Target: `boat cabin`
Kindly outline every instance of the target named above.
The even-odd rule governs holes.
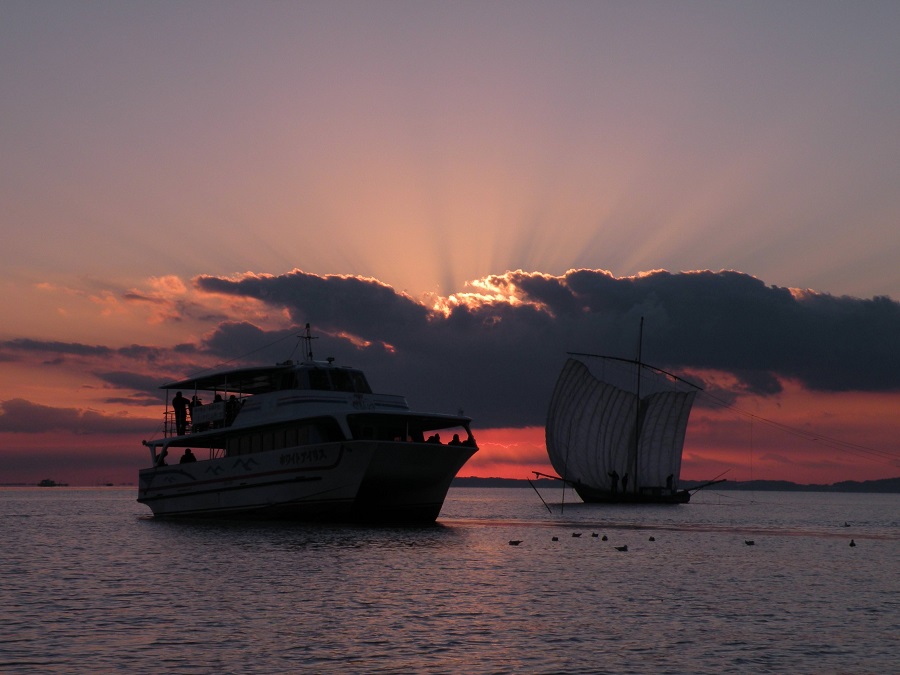
[[[276,392],[291,391],[316,391],[341,392],[357,394],[373,394],[363,371],[358,369],[333,365],[333,358],[326,362],[305,362],[297,365],[289,361],[273,366],[229,369],[166,384],[160,388],[167,390],[167,408],[165,414],[165,435],[180,435],[176,398],[171,400],[174,404],[170,410],[168,392],[190,392],[184,433],[194,433],[231,425],[249,397]],[[212,394],[212,401],[202,399],[204,395]]]
[[[167,394],[163,438],[143,442],[150,448],[154,465],[163,462],[169,448],[206,448],[210,458],[235,456],[354,439],[476,446],[466,417],[411,412],[403,396],[373,393],[364,373],[356,368],[336,366],[331,358],[326,362],[306,361],[299,364],[288,362],[266,367],[253,367],[225,370],[164,384]]]

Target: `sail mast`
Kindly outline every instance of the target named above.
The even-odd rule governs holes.
[[[644,317],[641,317],[639,329],[639,333],[636,376],[637,376],[636,389],[635,433],[634,434],[634,463],[632,471],[632,485],[635,492],[639,492],[638,477],[638,468],[639,462],[638,458],[640,431],[641,392],[642,358],[642,342]]]

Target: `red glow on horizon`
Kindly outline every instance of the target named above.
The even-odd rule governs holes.
[[[812,393],[788,384],[782,396],[741,402],[744,411],[696,407],[689,423],[682,460],[681,480],[705,481],[721,475],[731,481],[784,480],[802,484],[829,484],[846,480],[864,481],[900,477],[900,457],[895,449],[900,430],[894,414],[900,402],[900,394]],[[32,485],[45,478],[76,485],[135,483],[138,471],[149,459],[138,438],[126,433],[73,433],[60,430],[51,432],[0,432],[3,450],[0,483]],[[555,475],[546,452],[543,426],[519,428],[476,429],[479,451],[460,469],[459,477],[531,479],[534,471]],[[148,432],[157,424],[155,419],[147,418]]]
[[[543,427],[479,429],[476,436],[479,450],[466,464],[458,474],[462,477],[499,478],[513,478],[520,479],[532,477],[532,471],[553,473],[545,447]]]

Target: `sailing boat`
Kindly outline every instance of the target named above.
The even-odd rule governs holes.
[[[575,353],[571,353],[556,383],[546,421],[546,445],[550,461],[560,478],[571,485],[585,503],[639,503],[672,504],[687,503],[692,493],[678,488],[683,443],[692,404],[700,388],[672,374],[641,362],[642,320],[637,359]],[[576,357],[596,358],[605,377],[598,379],[583,361]]]

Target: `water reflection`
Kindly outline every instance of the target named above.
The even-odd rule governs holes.
[[[15,495],[0,501],[0,519],[5,537],[0,563],[0,598],[5,614],[0,626],[0,671],[37,672],[99,670],[210,672],[655,672],[766,670],[776,672],[887,672],[893,667],[892,639],[896,631],[895,580],[884,572],[896,564],[898,496],[874,498],[762,495],[759,500],[634,509],[567,506],[550,514],[528,490],[470,490],[451,490],[437,527],[415,529],[273,522],[171,521],[147,518],[131,492],[93,501],[89,494]]]

